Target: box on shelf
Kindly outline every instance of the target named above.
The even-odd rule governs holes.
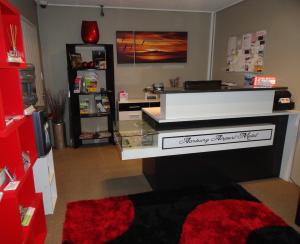
[[[119,92],[119,101],[121,102],[123,102],[126,101],[124,102],[128,101],[128,93],[124,90],[123,90]]]

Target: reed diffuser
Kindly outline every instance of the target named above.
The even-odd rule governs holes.
[[[16,25],[10,24],[8,33],[9,31],[10,42],[11,48],[8,53],[8,62],[12,62],[19,63],[23,62],[23,61],[17,49],[17,38],[18,30]]]

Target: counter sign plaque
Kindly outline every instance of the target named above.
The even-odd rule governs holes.
[[[265,146],[273,144],[273,140],[275,125],[269,125],[269,128],[250,129],[244,130],[241,126],[238,131],[237,128],[233,128],[233,131],[228,131],[228,128],[223,132],[204,134],[193,134],[181,136],[166,137],[162,138],[162,149],[170,149],[190,147],[201,147],[217,145],[226,145],[230,144],[233,146],[229,149],[240,148],[254,147],[259,141],[259,146]],[[240,144],[236,147],[234,145],[236,144]],[[246,144],[242,147],[241,144]]]

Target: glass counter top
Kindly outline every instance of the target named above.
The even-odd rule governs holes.
[[[157,142],[157,136],[158,132],[152,128],[149,124],[142,120],[125,120],[121,121],[117,121],[115,125],[115,132],[114,132],[116,143],[117,143],[123,148],[136,148],[148,146],[153,146],[158,143]]]

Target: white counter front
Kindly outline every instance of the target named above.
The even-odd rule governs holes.
[[[188,93],[173,93],[161,94],[160,98],[161,104],[160,106],[161,110],[161,119],[173,119],[190,118],[201,117],[224,116],[232,115],[255,114],[269,113],[272,112],[275,90],[252,90],[250,91],[238,91],[210,92]]]

